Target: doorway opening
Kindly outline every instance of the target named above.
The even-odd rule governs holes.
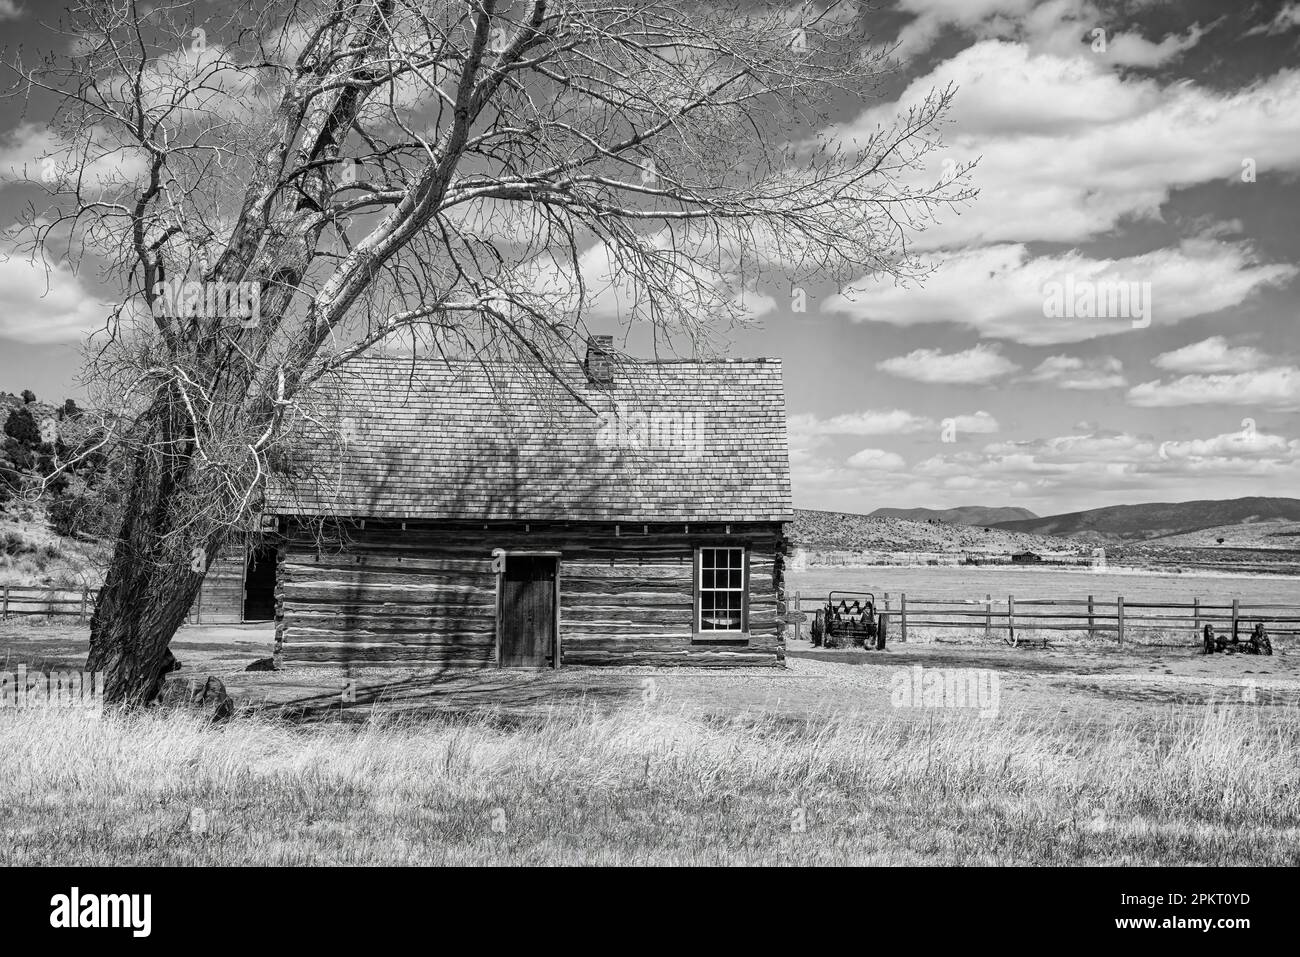
[[[243,621],[266,621],[273,620],[275,616],[275,595],[277,548],[273,545],[264,545],[251,548],[248,554],[245,577]]]

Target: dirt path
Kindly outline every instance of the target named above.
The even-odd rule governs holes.
[[[787,669],[566,668],[557,672],[364,668],[350,675],[342,668],[304,667],[275,672],[248,672],[248,663],[271,654],[273,628],[258,625],[185,627],[172,645],[184,667],[168,679],[184,686],[201,684],[208,675],[219,677],[243,708],[282,712],[301,719],[365,718],[374,708],[417,714],[496,712],[504,717],[532,716],[567,708],[656,707],[720,716],[766,716],[781,720],[841,719],[874,721],[932,719],[935,715],[987,710],[989,719],[1011,722],[1024,717],[1060,716],[1062,722],[1099,729],[1139,726],[1156,711],[1179,709],[1195,715],[1208,706],[1226,704],[1257,707],[1281,721],[1300,718],[1300,655],[1289,644],[1272,657],[1236,655],[1203,656],[1190,648],[1012,648],[1004,644],[892,644],[885,652],[814,649],[805,642],[789,642]],[[12,673],[20,662],[30,669],[79,668],[84,661],[87,636],[83,628],[19,626],[0,629],[0,667]],[[966,707],[924,705],[921,699],[898,706],[899,687],[917,688],[934,672],[983,682],[986,693],[996,681],[996,706],[971,700]]]

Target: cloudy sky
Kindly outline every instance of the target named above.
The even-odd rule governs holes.
[[[1042,514],[1113,504],[1259,495],[1300,495],[1300,181],[1300,2],[1229,3],[1191,0],[884,0],[868,15],[877,39],[897,43],[902,70],[869,112],[838,117],[827,133],[847,141],[863,136],[937,87],[958,86],[943,155],[919,174],[936,180],[954,165],[978,160],[970,179],[979,197],[923,236],[922,248],[936,267],[923,288],[859,283],[762,295],[759,328],[735,335],[733,353],[784,357],[796,505],[867,512],[879,506],[1023,505]],[[91,279],[61,268],[45,273],[13,255],[0,262],[0,390],[34,389],[44,399],[78,395],[79,339],[106,311]],[[0,169],[31,163],[47,133],[8,105],[0,108]],[[0,0],[0,23],[11,41],[40,38],[33,4]],[[31,197],[12,181],[0,189],[0,217],[9,223]]]
[[[1300,495],[1300,279],[1300,3],[1067,0],[901,0],[879,17],[881,34],[898,41],[906,66],[893,99],[838,125],[839,135],[854,136],[948,81],[960,86],[946,139],[953,161],[979,160],[972,179],[981,196],[923,240],[939,266],[923,289],[865,285],[854,293],[811,297],[803,314],[776,305],[745,348],[785,356],[797,505],[867,511],[877,506],[1023,505],[1043,514],[1113,504],[1259,495]],[[1149,282],[1150,312],[1129,317],[1045,315],[1045,290],[1070,282]]]

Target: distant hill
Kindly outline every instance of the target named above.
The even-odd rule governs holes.
[[[1039,552],[1080,551],[1078,543],[1015,531],[949,523],[935,525],[887,516],[796,509],[791,535],[794,544],[810,551],[827,550],[891,553],[901,552],[1006,554],[1027,550]]]
[[[951,524],[975,526],[989,526],[1005,522],[1037,519],[1037,515],[1025,508],[1011,507],[964,506],[946,509],[910,508],[879,508],[870,513],[871,517],[894,518],[920,522],[935,520]]]
[[[96,416],[83,414],[87,411],[81,408],[75,418],[66,417],[63,412],[63,402],[56,406],[39,400],[26,404],[21,397],[7,392],[0,392],[0,430],[2,430],[10,415],[17,408],[25,407],[30,413],[39,430],[47,419],[53,419],[59,436],[68,446],[75,446],[85,440],[100,419]],[[0,440],[5,439],[4,435],[0,432]]]
[[[1141,541],[1188,533],[1200,530],[1267,522],[1300,521],[1300,500],[1288,498],[1247,497],[1230,500],[1205,500],[1177,503],[1155,503],[1108,507],[1037,518],[999,522],[996,527],[1009,531],[1062,537],[1095,542]]]

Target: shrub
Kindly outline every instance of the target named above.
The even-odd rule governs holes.
[[[76,476],[66,483],[66,488],[51,501],[48,510],[48,518],[54,530],[62,536],[79,536],[104,537],[113,535],[120,517],[121,489],[117,475],[110,473],[98,477],[93,483],[81,476]]]
[[[5,434],[21,444],[31,447],[37,446],[41,441],[40,431],[30,411],[25,407],[18,407],[11,412],[5,424],[4,429]]]

